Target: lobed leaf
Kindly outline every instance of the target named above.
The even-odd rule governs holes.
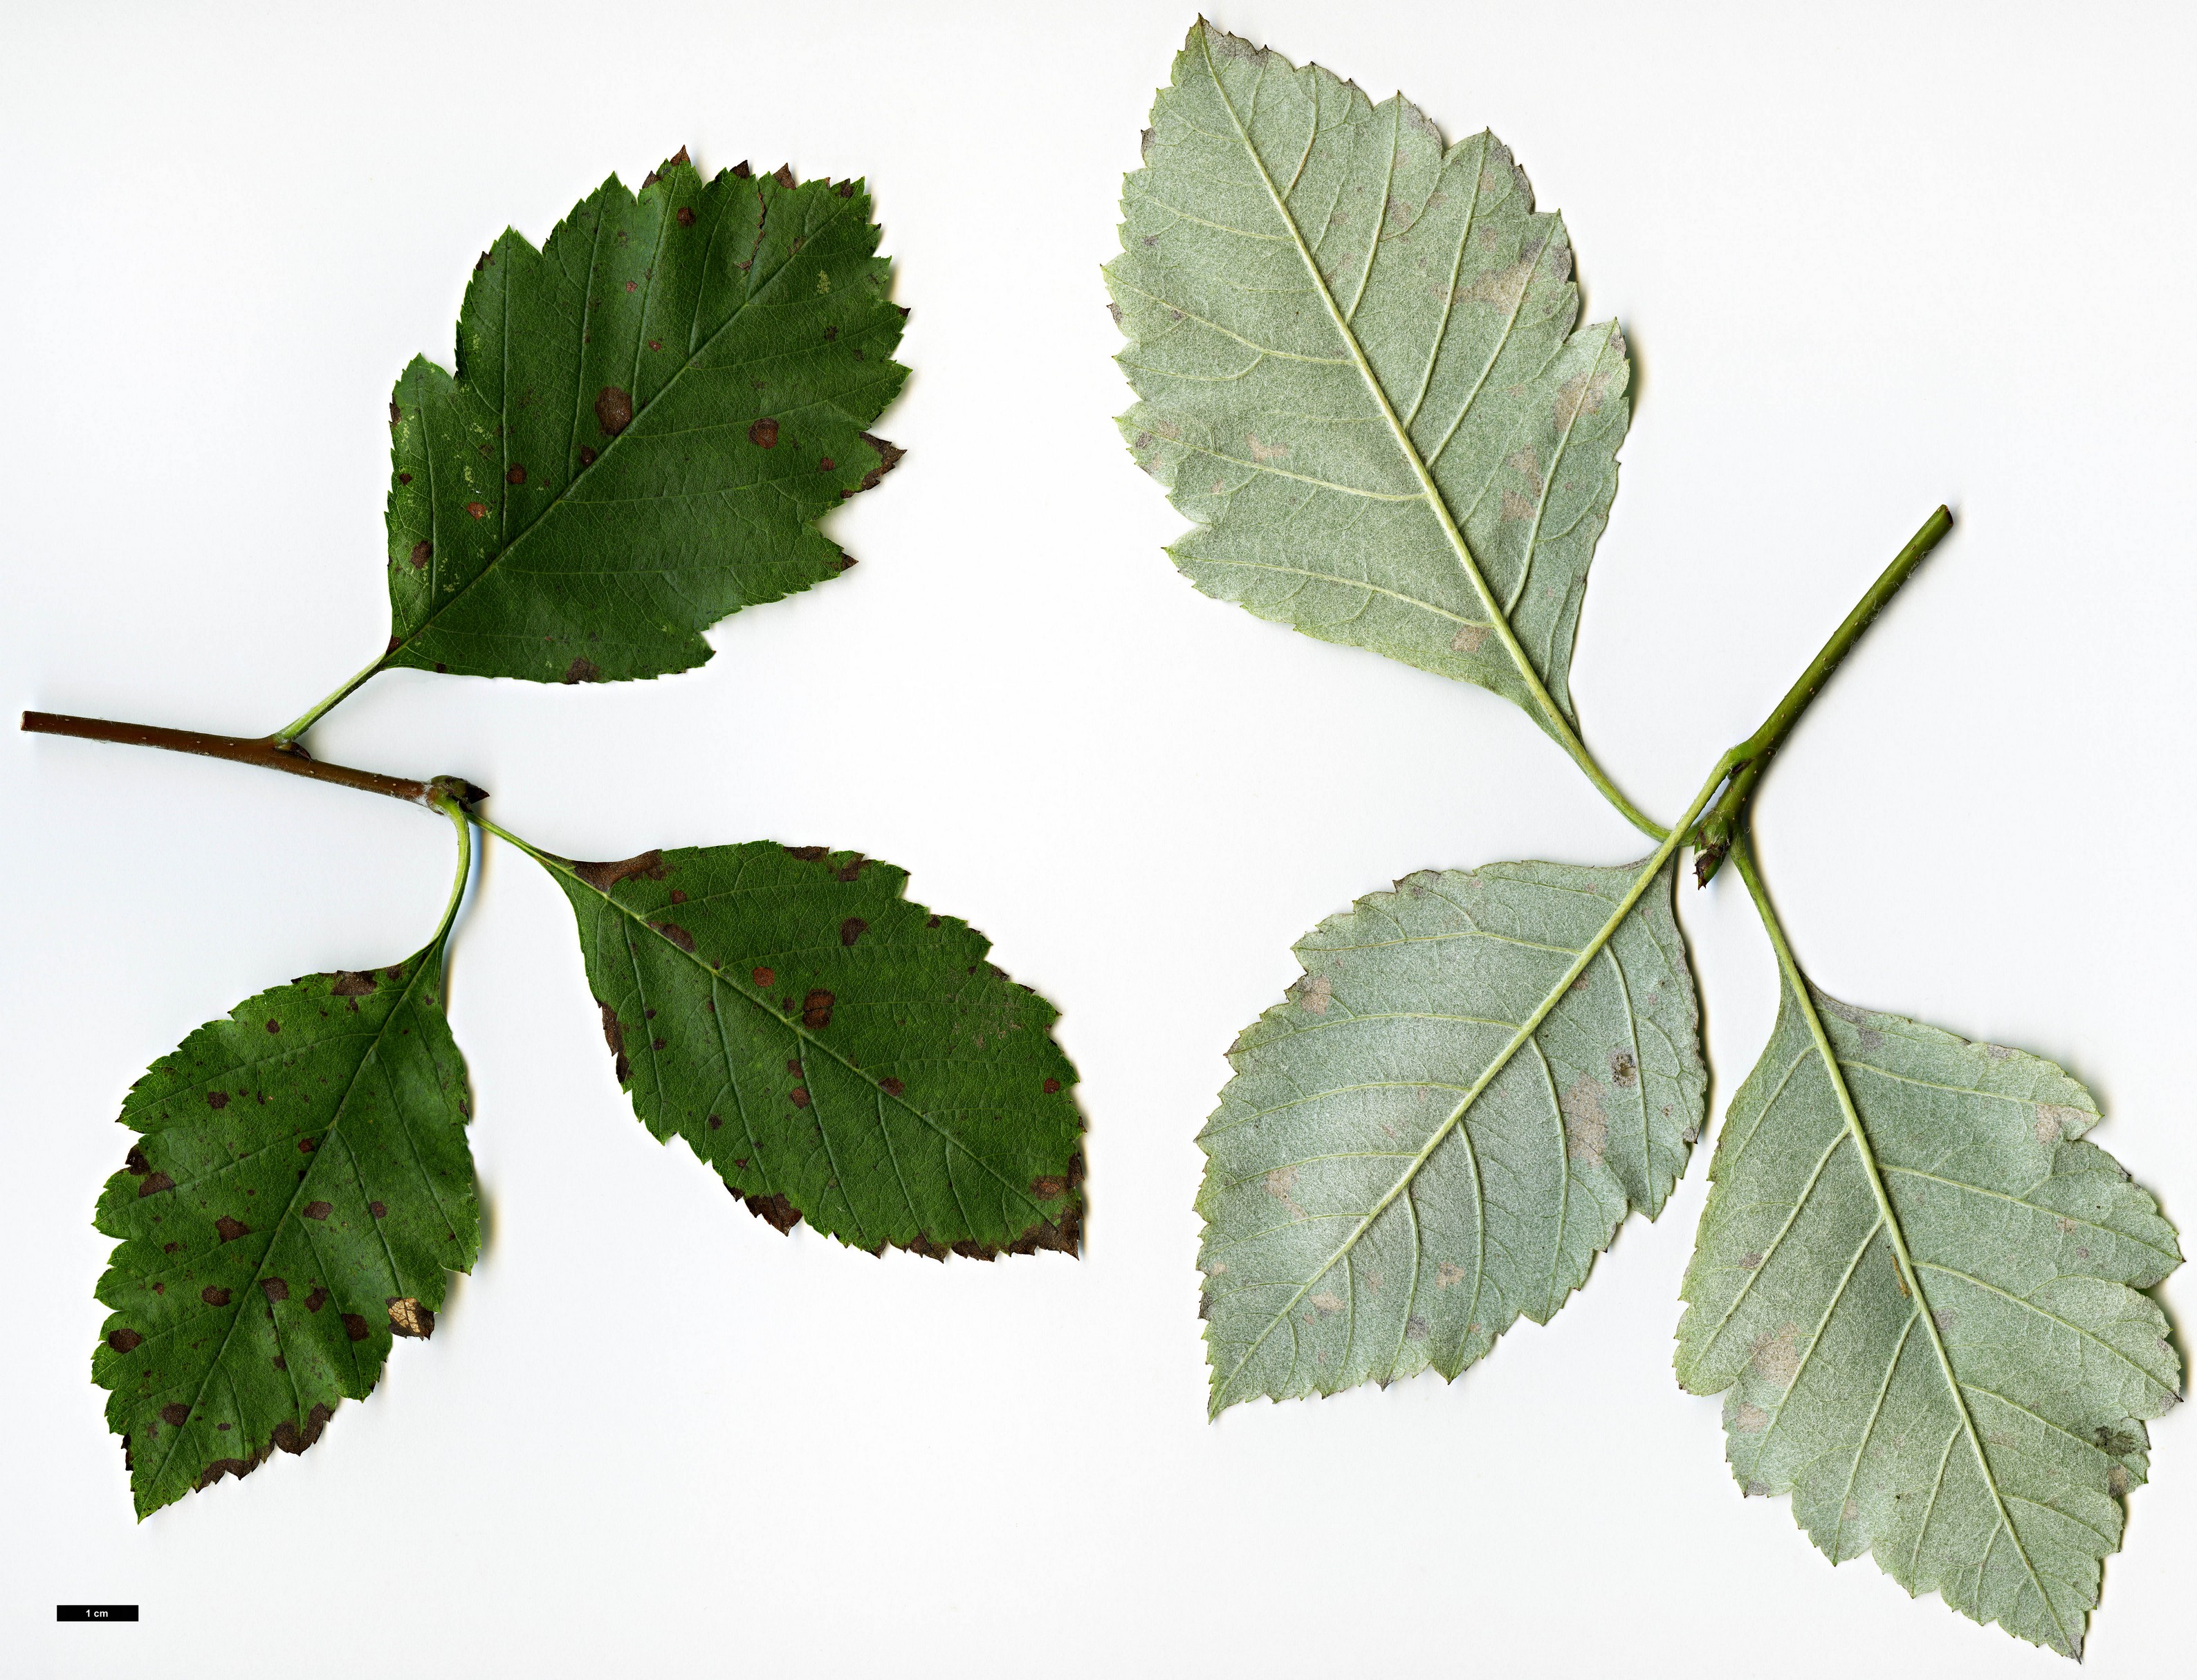
[[[681,1136],[749,1208],[783,1231],[800,1219],[851,1246],[983,1257],[1045,1248],[1077,1250],[1082,1206],[1081,1121],[1070,1092],[1075,1071],[1048,1034],[1058,1011],[984,960],[990,944],[979,932],[902,897],[906,872],[853,854],[759,843],[647,853],[614,864],[544,860],[571,901],[606,1040],[639,1118],[660,1141]]]
[[[277,1447],[296,1454],[314,1444],[341,1398],[362,1398],[374,1387],[395,1335],[430,1335],[452,1271],[469,1271],[479,1248],[479,1216],[469,1145],[465,1068],[442,1011],[440,942],[389,969],[311,976],[261,994],[191,1034],[132,1087],[120,1120],[142,1135],[100,1198],[96,1228],[119,1239],[97,1294],[113,1311],[93,1360],[95,1382],[109,1390],[108,1423],[123,1439],[140,1517],[227,1474],[246,1475]]]
[[[1522,1315],[1545,1323],[1579,1285],[1629,1210],[1660,1213],[1702,1122],[1707,1084],[1694,983],[1671,906],[1675,864],[1654,871],[1525,863],[1415,874],[1324,923],[1295,948],[1305,972],[1229,1052],[1236,1071],[1199,1142],[1209,1158],[1197,1205],[1207,1223],[1200,1251],[1213,1412],[1257,1394],[1287,1399],[1406,1376],[1431,1366],[1452,1379]]]
[[[864,432],[900,389],[907,371],[891,359],[905,315],[886,298],[890,271],[861,186],[727,171],[705,184],[682,152],[633,194],[612,177],[558,227],[540,252],[508,229],[477,264],[459,322],[455,376],[416,358],[399,379],[391,407],[393,469],[387,516],[392,638],[382,665],[564,682],[644,678],[692,668],[710,657],[700,631],[736,610],[810,587],[853,564],[817,525],[839,500],[872,485],[901,453]]]
[[[2112,1156],[2082,1138],[2099,1116],[2090,1092],[2051,1062],[1812,994],[1804,1002],[1788,979],[1771,1044],[1735,1098],[1712,1165],[1713,1185],[1686,1283],[1676,1368],[1693,1393],[1725,1393],[1728,1459],[1747,1493],[1792,1493],[1795,1518],[1834,1563],[1867,1553],[1912,1594],[1933,1590],[1961,1613],[2072,1657],[2078,1654],[2105,1558],[2120,1545],[2123,1494],[2147,1471],[2146,1421],[2174,1403],[2182,1370],[2159,1307],[2142,1294],[2180,1262],[2175,1231]]]
[[[1156,98],[1140,168],[1124,181],[1122,250],[1105,275],[1128,346],[1118,356],[1139,400],[1120,421],[1135,457],[1199,527],[1169,552],[1197,588],[1318,638],[1359,646],[1504,694],[1556,733],[1537,687],[1574,724],[1567,678],[1587,571],[1615,490],[1615,455],[1629,420],[1626,347],[1614,322],[1574,330],[1580,306],[1562,219],[1534,211],[1531,187],[1507,148],[1486,132],[1446,148],[1434,123],[1400,95],[1379,104],[1318,66],[1301,67],[1200,21]]]

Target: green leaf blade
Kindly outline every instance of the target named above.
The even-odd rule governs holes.
[[[124,1437],[140,1517],[227,1474],[248,1474],[276,1447],[299,1453],[314,1443],[342,1398],[363,1398],[375,1385],[394,1335],[430,1335],[452,1271],[468,1271],[479,1252],[479,1213],[467,1127],[466,1071],[442,1011],[439,945],[388,970],[310,976],[260,994],[193,1034],[134,1086],[121,1118],[142,1135],[99,1202],[96,1228],[119,1239],[97,1295],[112,1309],[94,1359],[94,1381],[109,1390],[109,1426]]]
[[[417,359],[399,381],[391,407],[393,473],[388,514],[392,665],[558,681],[632,680],[693,668],[710,656],[700,631],[735,611],[810,587],[853,564],[817,527],[831,507],[872,484],[899,453],[865,434],[907,376],[891,357],[901,330],[867,196],[857,185],[723,173],[706,183],[682,158],[631,194],[612,177],[559,226],[540,252],[508,230],[476,267],[460,322],[456,377]]]
[[[1699,1132],[1707,1089],[1693,982],[1671,907],[1674,866],[1667,861],[1643,883],[1642,865],[1608,870],[1533,862],[1415,875],[1323,924],[1296,947],[1306,972],[1230,1051],[1236,1072],[1200,1142],[1209,1159],[1199,1199],[1212,1411],[1256,1396],[1297,1398],[1437,1369],[1452,1379],[1521,1316],[1545,1323],[1579,1285],[1629,1210],[1660,1212]]]
[[[660,1141],[681,1136],[751,1208],[782,1231],[800,1219],[851,1246],[982,1257],[1048,1248],[1075,1252],[1081,1219],[1081,1122],[1071,1093],[1075,1071],[1049,1034],[1057,1011],[984,961],[989,942],[965,924],[904,898],[905,872],[854,854],[761,843],[652,852],[612,865],[545,860],[571,902],[607,1041],[638,1115]]]
[[[2179,1264],[2178,1242],[2152,1198],[2082,1134],[2098,1117],[2090,1093],[2049,1061],[1812,994],[1806,1005],[1788,982],[1770,1046],[1733,1102],[1686,1287],[1677,1364],[1680,1382],[1693,1393],[1725,1393],[1728,1458],[1746,1492],[1793,1494],[1795,1518],[1834,1562],[1867,1553],[1912,1593],[1934,1590],[1961,1613],[2072,1657],[2078,1654],[2106,1557],[2119,1548],[2122,1494],[2148,1470],[2146,1422],[2174,1403],[2182,1372],[2159,1306],[2142,1293]],[[1834,1073],[1813,1037],[1812,1013],[1838,1063]]]
[[[1580,328],[1569,245],[1559,217],[1533,211],[1531,189],[1506,149],[1486,132],[1446,148],[1432,122],[1399,96],[1377,107],[1354,85],[1199,24],[1156,103],[1142,168],[1124,182],[1122,252],[1105,270],[1128,345],[1119,358],[1140,401],[1120,422],[1134,455],[1199,527],[1169,552],[1198,588],[1320,639],[1359,646],[1505,694],[1552,733],[1574,723],[1567,676],[1587,571],[1615,490],[1615,455],[1629,420],[1626,346],[1613,324]]]

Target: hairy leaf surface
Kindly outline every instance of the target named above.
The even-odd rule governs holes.
[[[902,328],[861,186],[725,171],[706,184],[681,154],[633,194],[612,177],[556,229],[540,252],[508,229],[477,264],[459,322],[455,378],[420,357],[403,372],[391,403],[393,473],[387,513],[392,641],[383,664],[565,682],[648,677],[691,668],[710,657],[699,631],[739,608],[808,588],[852,564],[816,525],[841,499],[872,484],[901,452],[864,434],[907,376],[891,357]]]
[[[1486,132],[1446,148],[1432,121],[1400,96],[1375,107],[1356,87],[1314,66],[1303,68],[1200,22],[1156,99],[1139,169],[1124,182],[1122,251],[1105,273],[1128,345],[1119,357],[1140,401],[1120,421],[1136,457],[1199,527],[1170,552],[1198,588],[1317,637],[1365,648],[1505,694],[1551,728],[1522,660],[1569,723],[1568,667],[1588,567],[1615,490],[1615,454],[1629,420],[1626,347],[1614,323],[1573,330],[1580,310],[1568,240],[1559,217],[1534,211],[1531,188],[1507,148]]]
[[[588,972],[610,1049],[640,1118],[660,1140],[681,1136],[751,1209],[783,1231],[799,1219],[855,1247],[983,1256],[1044,1248],[1075,1252],[1081,1223],[1081,1121],[1070,1090],[1076,1075],[1048,1033],[1058,1011],[984,960],[989,941],[965,924],[904,898],[905,872],[854,854],[761,843],[648,853],[613,864],[546,860],[574,907]]]
[[[248,1474],[277,1446],[295,1454],[313,1444],[340,1399],[364,1397],[376,1383],[394,1335],[429,1335],[451,1271],[469,1271],[480,1246],[464,1065],[443,1014],[440,944],[390,969],[311,976],[258,995],[194,1033],[133,1086],[120,1120],[142,1134],[98,1203],[97,1229],[120,1240],[97,1294],[113,1309],[94,1359],[95,1381],[112,1392],[107,1416],[124,1440],[140,1517],[227,1474]]]
[[[1728,1459],[1747,1492],[1793,1494],[1794,1517],[1835,1563],[1867,1553],[1912,1593],[1934,1590],[1962,1613],[2072,1656],[2078,1654],[2105,1557],[2119,1548],[2123,1495],[2147,1470],[2146,1423],[2175,1400],[2181,1371],[2159,1306],[2142,1294],[2180,1263],[2177,1237],[2148,1194],[2083,1135],[2099,1118],[2090,1092],[2052,1063],[1814,994],[1811,1009],[1787,982],[1771,1044],[1735,1099],[1712,1164],[1713,1183],[1686,1283],[1677,1363],[1681,1382],[1696,1393],[1725,1391]]]
[[[1699,1132],[1707,1088],[1694,985],[1671,907],[1674,863],[1643,882],[1643,865],[1611,869],[1527,862],[1414,875],[1323,924],[1295,947],[1305,973],[1231,1050],[1235,1073],[1200,1141],[1209,1159],[1197,1206],[1207,1221],[1201,1251],[1213,1411],[1259,1394],[1286,1399],[1400,1378],[1431,1366],[1454,1378],[1521,1315],[1545,1323],[1578,1286],[1628,1211],[1660,1212]]]

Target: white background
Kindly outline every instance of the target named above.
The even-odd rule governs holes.
[[[747,1217],[684,1149],[651,1143],[615,1088],[560,895],[521,859],[495,850],[455,942],[453,1022],[471,1063],[490,1241],[428,1344],[409,1343],[316,1450],[133,1523],[121,1457],[86,1377],[106,1243],[89,1217],[127,1141],[111,1119],[132,1079],[197,1023],[293,975],[393,960],[432,927],[448,879],[448,828],[397,803],[200,759],[3,734],[0,1664],[8,1675],[560,1675],[2066,1674],[2059,1661],[1814,1552],[1781,1501],[1742,1500],[1723,1466],[1718,1402],[1680,1393],[1669,1360],[1704,1156],[1655,1226],[1634,1221],[1551,1328],[1518,1327],[1467,1376],[1203,1418],[1191,1201],[1226,1044],[1295,975],[1290,941],[1409,870],[1522,857],[1620,862],[1641,846],[1522,715],[1484,692],[1296,635],[1195,594],[1160,552],[1182,524],[1112,430],[1126,397],[1099,275],[1151,95],[1189,21],[1189,0],[1095,7],[594,3],[577,7],[7,6],[1,60],[1,703],[255,734],[292,716],[380,647],[386,390],[415,350],[444,358],[471,261],[508,221],[536,240],[611,168],[632,182],[669,151],[871,181],[918,371],[882,426],[908,461],[831,526],[861,564],[843,580],[726,623],[705,669],[654,682],[577,690],[399,673],[375,680],[316,733],[321,756],[487,785],[501,822],[571,855],[761,837],[861,848],[913,870],[912,894],[988,931],[1000,964],[1058,1002],[1092,1131],[1088,1254],[980,1264],[872,1257]],[[1620,317],[1639,360],[1638,408],[1580,630],[1574,686],[1588,737],[1623,786],[1666,819],[1766,709],[1904,538],[1943,499],[1961,524],[1826,693],[1765,786],[1760,847],[1805,964],[1835,994],[2052,1056],[2092,1085],[2109,1119],[2096,1135],[2186,1223],[2197,1213],[2191,1002],[2192,184],[2186,78],[2197,38],[2183,7],[1242,3],[1217,22],[1420,103],[1452,136],[1491,124],[1571,226],[1591,318]],[[2185,1672],[2197,1532],[2197,1422],[2169,1416],[2092,1629],[2092,1676]],[[1774,971],[1731,872],[1681,906],[1706,993],[1719,1114],[1768,1032]],[[137,1627],[55,1627],[61,1600],[139,1601]]]

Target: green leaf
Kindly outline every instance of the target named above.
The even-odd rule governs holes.
[[[1122,253],[1105,272],[1127,345],[1119,357],[1140,401],[1120,421],[1137,460],[1199,526],[1170,552],[1199,589],[1325,640],[1356,646],[1507,695],[1554,735],[1574,720],[1567,676],[1588,566],[1615,490],[1615,453],[1628,424],[1626,348],[1614,323],[1573,330],[1580,308],[1567,233],[1556,215],[1534,213],[1530,187],[1508,150],[1487,132],[1445,148],[1432,121],[1399,95],[1376,107],[1356,87],[1314,66],[1303,68],[1200,22],[1156,99],[1139,169],[1125,180]]]
[[[1521,1315],[1544,1323],[1564,1303],[1629,1211],[1660,1212],[1701,1124],[1707,1082],[1694,986],[1671,906],[1675,865],[1669,858],[1615,869],[1527,862],[1413,875],[1324,923],[1295,948],[1306,972],[1231,1050],[1235,1073],[1200,1141],[1209,1159],[1197,1205],[1207,1223],[1200,1253],[1213,1412],[1255,1395],[1300,1397],[1435,1369],[1453,1378]]]
[[[1729,1462],[1746,1492],[1793,1495],[1794,1517],[1834,1562],[1868,1553],[1911,1593],[1936,1590],[1956,1610],[2072,1656],[2078,1654],[2105,1558],[2120,1545],[2123,1492],[2146,1474],[2145,1422],[2175,1400],[2181,1371],[2161,1311],[2142,1294],[2180,1263],[2174,1231],[2111,1156],[2080,1138],[2099,1117],[2089,1092],[2050,1062],[1795,990],[1788,976],[1771,1044],[1735,1099],[1712,1164],[1713,1183],[1686,1283],[1676,1367],[1694,1393],[1724,1392]]]
[[[294,1454],[314,1444],[340,1398],[362,1398],[375,1386],[394,1334],[429,1335],[451,1271],[468,1271],[479,1250],[479,1219],[469,1144],[465,1067],[443,1014],[440,941],[391,969],[310,976],[260,994],[191,1034],[134,1086],[119,1118],[142,1135],[99,1201],[97,1229],[119,1239],[97,1295],[113,1311],[93,1360],[95,1381],[110,1391],[107,1420],[124,1441],[140,1517],[227,1474],[246,1475],[277,1446]]]
[[[711,656],[699,631],[745,605],[774,600],[836,575],[852,563],[816,526],[842,498],[872,486],[901,452],[863,432],[899,390],[907,371],[891,360],[904,314],[886,298],[889,269],[861,186],[728,171],[704,183],[681,153],[634,194],[612,177],[559,226],[540,252],[510,230],[477,264],[459,324],[455,378],[417,358],[399,379],[391,407],[393,466],[387,517],[392,642],[381,664],[565,682],[648,677],[692,668]]]
[[[575,863],[540,854],[571,900],[606,1040],[640,1119],[659,1140],[681,1136],[751,1209],[783,1231],[800,1219],[848,1244],[878,1252],[888,1244],[942,1258],[948,1250],[976,1257],[1077,1247],[1082,1204],[1081,1121],[1071,1093],[1075,1072],[1048,1033],[1058,1011],[984,960],[990,944],[980,933],[903,898],[906,872],[854,854],[760,843],[648,853],[614,863]]]

